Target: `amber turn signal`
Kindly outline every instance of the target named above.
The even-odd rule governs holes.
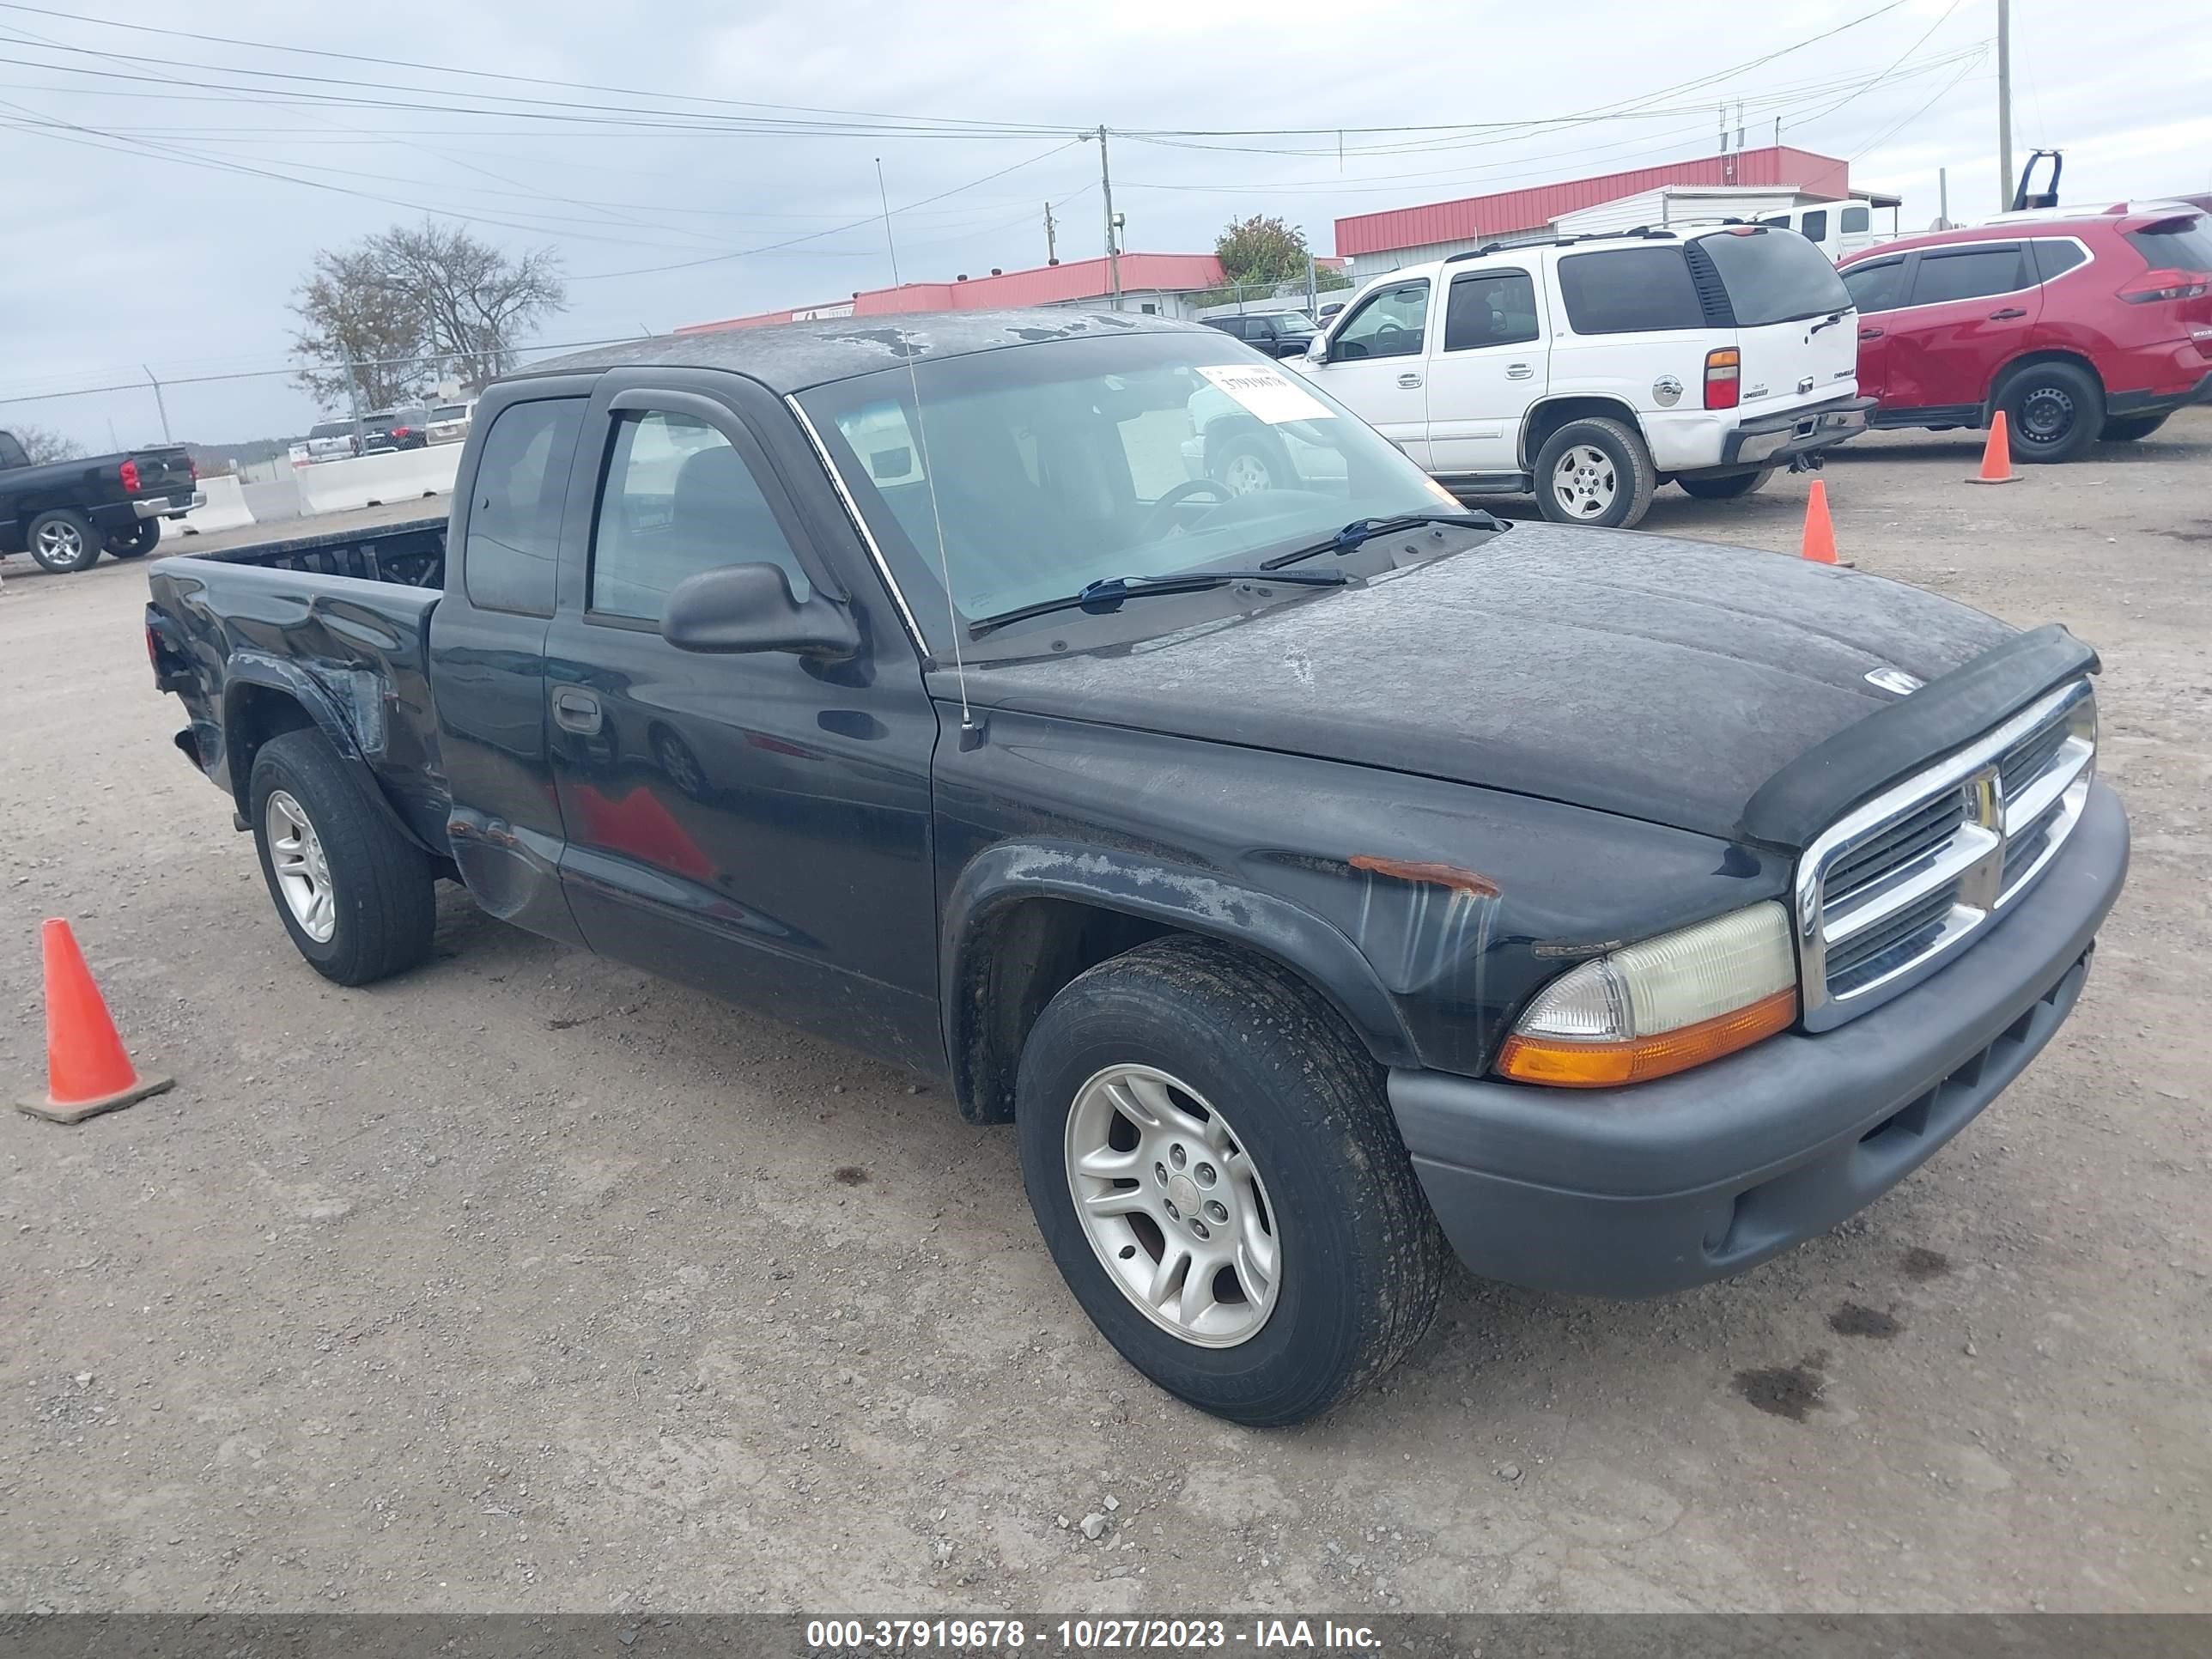
[[[1522,1081],[1565,1087],[1597,1088],[1629,1085],[1668,1075],[1726,1055],[1790,1027],[1797,1017],[1797,995],[1794,988],[1772,993],[1743,1007],[1714,1018],[1646,1037],[1603,1042],[1552,1040],[1540,1036],[1514,1035],[1504,1046],[1495,1067],[1499,1074]]]

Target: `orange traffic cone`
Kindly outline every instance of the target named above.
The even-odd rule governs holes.
[[[1800,556],[1805,560],[1832,565],[1838,563],[1834,535],[1826,495],[1824,481],[1816,478],[1811,483]]]
[[[2017,481],[2011,466],[2007,416],[2002,409],[1994,413],[1978,474],[1967,481],[1984,484],[2004,483]]]
[[[71,1125],[95,1115],[121,1108],[172,1087],[173,1078],[141,1076],[132,1063],[66,921],[50,919],[44,923],[42,936],[47,1020],[49,1088],[46,1100],[19,1102],[22,1111],[57,1122]]]

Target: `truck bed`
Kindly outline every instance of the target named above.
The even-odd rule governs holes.
[[[447,520],[442,516],[362,529],[339,530],[175,556],[304,574],[340,576],[432,589],[442,588]]]
[[[421,846],[442,856],[449,805],[426,668],[428,623],[442,594],[446,521],[439,519],[300,537],[161,559],[149,572],[147,623],[159,689],[179,695],[191,721],[177,746],[243,807],[253,750],[268,734],[305,719],[322,732],[340,756],[365,765],[375,799]]]

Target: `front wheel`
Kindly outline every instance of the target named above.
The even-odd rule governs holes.
[[[316,970],[340,985],[362,986],[416,964],[429,954],[435,922],[434,881],[430,861],[379,811],[320,732],[304,729],[283,733],[263,745],[253,760],[249,788],[249,811],[265,881],[284,927],[301,953]]]
[[[87,516],[73,509],[52,509],[34,517],[26,532],[28,549],[34,562],[52,574],[71,574],[90,568],[100,558],[102,540]]]
[[[2151,416],[2127,416],[2108,419],[2103,428],[2101,437],[2104,441],[2132,442],[2148,436],[2165,424],[2168,417],[2166,413]]]
[[[1297,481],[1280,447],[1257,434],[1246,434],[1229,440],[1210,460],[1209,473],[1232,497],[1271,489],[1295,489]]]
[[[1572,421],[1553,434],[1540,448],[1534,468],[1535,492],[1540,510],[1547,520],[1601,527],[1630,527],[1643,520],[1656,487],[1655,468],[1641,435],[1626,422],[1608,416]]]
[[[2059,362],[2032,366],[2014,376],[1996,401],[2007,416],[2011,459],[2024,464],[2055,464],[2071,460],[2096,441],[2104,425],[2103,391],[2095,375],[2072,363]]]
[[[1770,467],[1750,472],[1718,477],[1680,477],[1675,481],[1686,494],[1700,500],[1733,500],[1750,495],[1764,487],[1773,477],[1776,469]]]
[[[1446,1252],[1383,1095],[1381,1072],[1332,1010],[1285,970],[1208,941],[1175,936],[1095,966],[1064,988],[1042,1013],[1022,1052],[1016,1121],[1025,1186],[1048,1250],[1084,1310],[1127,1360],[1163,1388],[1212,1414],[1253,1426],[1296,1423],[1346,1400],[1394,1364],[1426,1329],[1441,1292]]]
[[[153,550],[161,539],[162,530],[161,520],[156,517],[137,520],[129,532],[112,535],[105,543],[106,550],[111,556],[119,559],[131,559],[143,556]]]

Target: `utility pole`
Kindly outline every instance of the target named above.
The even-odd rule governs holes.
[[[1048,265],[1057,265],[1055,230],[1056,224],[1049,200],[1044,204],[1044,230],[1048,243]]]
[[[1948,167],[1939,167],[1939,228],[1950,228],[1948,207]]]
[[[1997,0],[1997,46],[1998,106],[2001,210],[2010,210],[2014,187],[2009,32],[2010,0]]]
[[[353,441],[355,453],[361,453],[364,446],[365,430],[357,369],[350,349],[343,352],[346,368],[349,396],[354,425]]]
[[[154,390],[162,428],[163,439],[165,443],[173,441],[161,385],[149,366],[141,364]]]
[[[1100,146],[1102,183],[1106,248],[1109,269],[1113,310],[1119,311],[1122,307],[1122,292],[1119,263],[1119,251],[1115,215],[1113,208],[1107,148],[1107,128],[1101,123],[1096,132]]]

